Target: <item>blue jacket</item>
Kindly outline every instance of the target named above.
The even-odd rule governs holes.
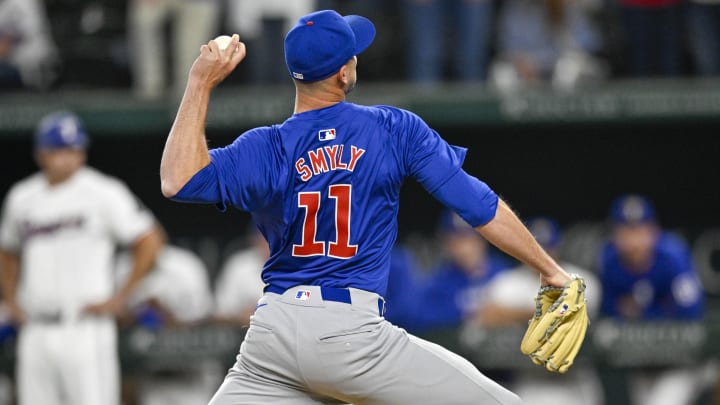
[[[470,276],[459,268],[455,263],[448,261],[440,263],[420,291],[417,297],[415,307],[409,322],[409,331],[417,333],[422,333],[436,329],[460,326],[466,317],[482,306],[484,289],[491,280],[501,272],[513,266],[513,262],[498,254],[490,253],[486,263],[487,271],[478,276]]]
[[[604,315],[617,318],[621,318],[620,304],[623,299],[632,299],[641,311],[640,318],[646,320],[667,319],[692,320],[701,318],[703,311],[703,290],[694,269],[689,249],[683,241],[667,233],[663,233],[656,243],[653,263],[649,269],[641,274],[633,273],[621,260],[616,246],[610,242],[603,249],[600,268],[600,273],[603,289],[603,301],[601,310]]]

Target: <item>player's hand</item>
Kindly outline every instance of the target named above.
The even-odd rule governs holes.
[[[15,42],[12,37],[0,35],[0,60],[4,60],[7,59],[13,50]]]
[[[115,296],[104,302],[89,305],[84,308],[83,313],[88,315],[103,316],[119,316],[125,309],[126,300],[123,297]]]
[[[571,277],[568,273],[561,269],[557,269],[559,270],[551,276],[541,276],[541,285],[544,286],[564,287],[571,279]]]
[[[212,89],[225,79],[237,66],[244,58],[246,55],[245,43],[240,42],[238,34],[234,34],[230,43],[224,50],[220,50],[217,43],[213,40],[209,41],[208,44],[202,45],[200,49],[200,54],[191,68],[189,75],[189,84],[193,84],[202,86],[208,89]]]
[[[13,302],[6,302],[8,313],[10,318],[14,324],[19,326],[24,324],[27,319],[24,311],[17,303]]]

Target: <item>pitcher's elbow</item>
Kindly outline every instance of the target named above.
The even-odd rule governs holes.
[[[161,192],[163,196],[167,198],[171,198],[175,196],[181,189],[176,182],[171,181],[167,179],[161,179]]]

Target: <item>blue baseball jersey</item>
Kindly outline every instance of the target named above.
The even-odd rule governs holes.
[[[384,315],[386,319],[395,325],[408,329],[412,328],[412,319],[413,315],[418,309],[416,305],[419,290],[422,284],[421,276],[417,262],[410,249],[397,245],[392,249],[391,256],[387,291],[384,297],[385,298],[387,310]]]
[[[485,268],[482,273],[475,275],[468,274],[452,261],[445,261],[439,264],[433,271],[433,275],[429,278],[416,296],[415,307],[407,328],[410,332],[423,333],[435,329],[455,327],[460,326],[463,321],[482,307],[484,299],[484,291],[489,282],[503,271],[513,266],[513,262],[499,255],[490,252],[484,263]]]
[[[449,145],[417,116],[404,110],[386,106],[369,107],[341,102],[329,107],[296,114],[281,124],[253,129],[240,136],[228,147],[210,150],[211,163],[195,175],[174,198],[180,201],[231,205],[249,212],[269,243],[270,256],[263,269],[262,280],[277,289],[285,289],[298,285],[319,285],[331,287],[353,287],[384,295],[387,285],[390,252],[396,238],[400,188],[405,178],[413,177],[438,199],[455,210],[470,224],[476,226],[486,223],[494,217],[498,197],[486,185],[461,169],[467,149]]]
[[[616,246],[610,242],[603,249],[600,270],[603,291],[602,314],[613,317],[622,317],[621,306],[624,300],[632,300],[640,311],[640,319],[650,320],[661,319],[697,319],[702,316],[703,304],[703,293],[701,284],[694,270],[690,253],[685,243],[670,234],[663,233],[658,240],[654,250],[654,258],[651,267],[641,272],[633,271],[622,260]]]

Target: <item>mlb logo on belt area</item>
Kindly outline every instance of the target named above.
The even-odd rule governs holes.
[[[303,301],[307,301],[309,298],[311,294],[311,291],[305,290],[301,290],[297,291],[295,298],[296,299]]]
[[[321,141],[325,141],[334,140],[336,137],[336,131],[334,128],[332,129],[319,130],[319,140]]]

